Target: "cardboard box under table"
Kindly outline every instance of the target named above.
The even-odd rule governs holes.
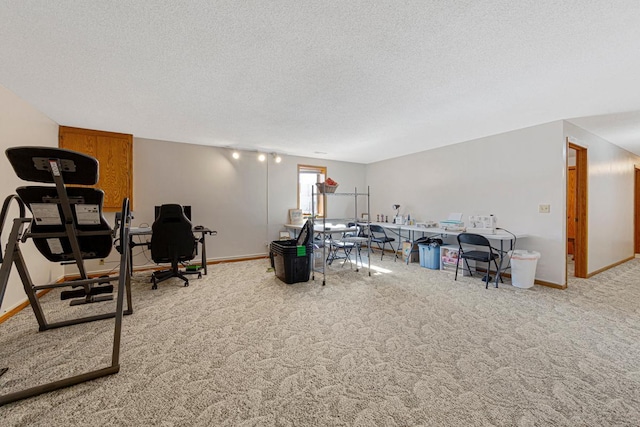
[[[418,244],[406,241],[402,245],[402,254],[403,258],[402,258],[405,263],[410,262],[419,262],[419,253]],[[409,261],[406,260],[409,258]]]

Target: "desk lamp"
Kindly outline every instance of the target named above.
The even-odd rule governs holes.
[[[400,204],[395,204],[391,206],[395,211],[396,209],[396,214],[394,218],[394,223],[398,224],[402,223],[402,219],[399,215]]]

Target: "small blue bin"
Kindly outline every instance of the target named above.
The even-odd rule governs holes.
[[[426,268],[437,270],[441,269],[440,268],[440,245],[423,244],[419,244],[419,252],[420,266]]]

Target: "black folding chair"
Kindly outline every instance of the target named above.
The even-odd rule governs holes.
[[[487,263],[487,270],[484,279],[487,289],[488,284],[491,279],[490,274],[490,267],[492,260],[496,268],[496,272],[501,282],[503,281],[500,272],[500,268],[497,261],[501,256],[498,249],[492,247],[488,239],[484,236],[472,233],[462,233],[457,236],[459,247],[459,255],[456,264],[455,280],[457,280],[458,271],[460,260],[463,259],[470,276],[474,276],[467,260],[479,262]],[[466,250],[462,244],[477,247],[483,247],[487,250]],[[498,287],[497,279],[496,281],[496,287]]]
[[[397,250],[393,248],[393,243],[396,238],[388,237],[385,230],[382,226],[371,224],[369,226],[369,230],[371,234],[371,241],[377,244],[378,248],[380,248],[382,252],[381,259],[382,261],[384,254],[387,243],[390,247],[395,253],[394,261],[396,261],[398,257]]]
[[[361,235],[361,228],[355,223],[348,223],[347,228],[355,228],[355,231],[350,231],[342,233],[341,237],[337,239],[330,238],[330,250],[327,262],[330,265],[335,259],[344,259],[342,266],[348,261],[352,265],[351,254],[355,252],[354,256],[355,258],[356,271],[358,271],[358,259],[360,259],[360,265],[362,265],[361,250],[361,240],[365,240]],[[340,251],[342,251],[342,256],[340,255]]]

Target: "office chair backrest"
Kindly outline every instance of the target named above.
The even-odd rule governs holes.
[[[192,230],[192,225],[184,213],[182,206],[177,204],[167,204],[161,206],[158,218],[155,221],[152,226],[151,251],[153,261],[157,263],[190,260],[194,258],[196,254],[196,246],[197,242],[194,234]]]
[[[482,246],[491,247],[489,240],[484,236],[478,234],[470,233],[462,233],[457,236],[458,241],[460,245],[465,244],[476,246]]]
[[[101,189],[78,187],[66,187],[66,184],[95,185],[98,180],[98,162],[95,158],[74,151],[50,147],[14,147],[6,150],[6,154],[17,175],[23,180],[54,184],[56,186],[31,186],[19,187],[16,191],[19,197],[32,213],[32,219],[27,236],[32,238],[36,247],[49,261],[56,262],[75,260],[80,263],[73,251],[74,240],[78,241],[80,259],[106,258],[110,253],[113,246],[112,230],[102,213],[104,193]]]

